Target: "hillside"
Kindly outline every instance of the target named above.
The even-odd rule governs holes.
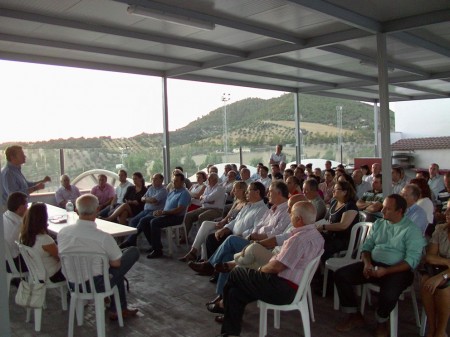
[[[285,144],[289,160],[295,160],[295,140],[294,103],[292,94],[287,94],[268,100],[250,98],[227,105],[228,143],[228,154],[224,155],[223,126],[223,108],[219,108],[179,129],[170,133],[171,151],[170,155],[171,167],[181,165],[189,172],[193,172],[209,163],[217,163],[232,160],[239,163],[239,155],[232,156],[231,152],[240,146],[246,149],[244,162],[254,164],[264,160],[269,156],[274,144]],[[40,180],[43,171],[46,175],[50,172],[57,183],[59,171],[59,149],[64,149],[66,171],[72,178],[89,169],[96,168],[114,171],[122,164],[130,171],[142,171],[149,176],[154,172],[162,172],[162,134],[149,134],[143,133],[129,138],[113,138],[109,137],[57,139],[43,142],[24,143],[19,144],[26,148],[31,165],[24,167],[24,173],[31,179]],[[300,104],[303,157],[308,158],[318,158],[335,159],[338,152],[336,147],[338,131],[336,117],[336,106],[341,105],[343,109],[343,131],[344,160],[350,160],[355,157],[370,155],[373,151],[373,107],[363,103],[329,98],[303,95]],[[5,143],[0,145],[1,150],[11,144]],[[391,112],[391,124],[394,128],[393,114]]]

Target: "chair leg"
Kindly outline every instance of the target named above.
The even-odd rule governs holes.
[[[370,292],[365,285],[362,285],[361,300],[360,311],[362,315],[364,315],[365,305],[366,298],[367,294],[367,292]]]
[[[167,227],[166,230],[167,241],[168,247],[168,256],[172,256],[173,255],[172,238],[172,233],[173,233],[171,228],[169,227]]]
[[[115,286],[113,290],[115,305],[116,303],[116,310],[117,310],[119,326],[122,327],[124,326],[122,313],[122,309],[120,299],[118,290],[116,286]]]
[[[11,285],[11,283],[12,277],[10,273],[5,274],[7,275],[7,300],[9,300],[9,296]]]
[[[334,310],[339,310],[340,303],[339,298],[339,297],[336,286],[334,283],[334,292],[333,297],[334,301],[333,301],[334,303],[333,304]]]
[[[426,328],[427,318],[425,310],[425,308],[422,308],[422,313],[420,329],[420,336],[425,336]]]
[[[64,286],[60,287],[60,291],[61,301],[62,309],[63,311],[67,311],[68,307],[67,300],[67,288],[64,284]]]
[[[323,277],[324,277],[323,282],[322,297],[326,297],[327,284],[328,278],[328,268],[325,266]]]
[[[390,316],[390,337],[397,337],[398,329],[398,303],[397,301],[395,308],[391,311]]]
[[[34,309],[34,313],[35,327],[35,331],[38,332],[41,330],[42,312],[42,308],[36,308],[38,309]]]
[[[310,323],[309,312],[307,307],[308,305],[306,301],[301,301],[299,304],[299,309],[301,316],[303,326],[304,330],[304,336],[307,337],[311,337],[310,327]]]
[[[267,334],[267,309],[264,304],[261,303],[260,306],[260,313],[259,332],[259,337],[265,337]]]
[[[100,337],[105,337],[106,333],[105,332],[105,318],[104,303],[104,299],[99,296],[95,296],[95,310],[96,318],[97,336]],[[119,315],[119,310],[118,313]]]
[[[421,322],[420,320],[418,307],[416,295],[414,289],[415,288],[411,288],[411,298],[413,306],[414,313],[416,321],[416,326],[420,328],[421,326]]]
[[[75,307],[77,319],[77,324],[78,326],[82,326],[84,321],[84,309],[85,301],[80,299],[76,299],[74,300],[75,304],[74,305]]]
[[[31,318],[31,309],[29,308],[25,309],[27,310],[26,313],[26,323],[30,322]]]
[[[75,314],[78,301],[73,297],[71,297],[69,308],[69,318],[68,333],[68,337],[73,337],[74,331],[74,326]],[[77,314],[77,318],[78,320],[78,316]]]
[[[276,329],[280,329],[280,310],[278,310],[274,309],[274,326]]]
[[[311,286],[309,286],[307,294],[308,305],[310,317],[312,322],[316,322],[315,321],[314,311],[312,298]]]

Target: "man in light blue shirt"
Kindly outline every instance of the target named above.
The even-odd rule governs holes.
[[[406,199],[397,194],[391,194],[383,202],[383,219],[378,219],[374,224],[362,248],[362,261],[339,269],[335,272],[335,282],[339,295],[342,311],[349,314],[347,319],[342,321],[335,327],[338,331],[345,332],[364,325],[364,320],[357,307],[358,301],[353,290],[353,286],[370,282],[379,285],[380,289],[378,307],[376,311],[377,327],[375,336],[388,336],[389,331],[387,324],[390,313],[394,308],[400,296],[405,289],[412,284],[414,277],[413,271],[420,261],[423,248],[426,242],[419,227],[404,215],[407,207]]]
[[[1,169],[2,189],[1,193],[2,203],[0,204],[6,205],[7,199],[10,194],[14,192],[23,192],[28,196],[34,192],[45,188],[45,183],[51,181],[51,179],[48,175],[41,180],[36,182],[28,181],[21,171],[21,167],[26,161],[26,156],[21,146],[13,145],[5,149],[5,154],[7,162],[5,166]]]
[[[407,210],[405,216],[415,223],[419,228],[424,235],[428,224],[427,216],[424,209],[416,204],[420,197],[420,190],[418,186],[414,184],[408,184],[401,190],[400,195],[406,200],[407,204]]]
[[[138,228],[138,232],[129,236],[120,246],[120,248],[124,248],[137,245],[137,237],[141,232],[140,228],[144,228],[144,224],[149,224],[154,217],[154,213],[155,211],[163,209],[166,201],[167,195],[167,189],[163,185],[164,178],[163,175],[158,173],[152,176],[152,185],[148,188],[146,194],[142,197],[142,201],[145,201],[144,210],[140,212],[134,217],[130,220],[128,225],[132,227]]]

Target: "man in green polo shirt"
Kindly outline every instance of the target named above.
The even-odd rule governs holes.
[[[364,320],[357,307],[357,299],[353,291],[353,286],[369,282],[379,285],[380,289],[378,307],[376,311],[377,327],[375,337],[387,337],[389,333],[387,323],[390,313],[394,308],[402,292],[413,283],[413,271],[420,261],[423,247],[427,244],[421,231],[411,220],[404,216],[407,206],[406,200],[398,194],[391,194],[384,200],[382,209],[383,217],[374,223],[370,233],[362,247],[362,261],[337,270],[335,276],[335,282],[339,295],[342,311],[349,314],[348,318],[337,325],[336,329],[341,332],[350,330],[356,327],[364,325]]]

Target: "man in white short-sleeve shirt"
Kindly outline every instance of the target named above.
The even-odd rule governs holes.
[[[112,236],[98,229],[95,221],[97,214],[98,200],[93,194],[87,194],[80,197],[76,200],[76,205],[79,215],[79,220],[73,225],[62,228],[58,235],[58,247],[60,253],[82,252],[84,253],[89,252],[106,254],[110,262],[110,267],[109,274],[113,276],[110,280],[112,286],[117,285],[119,292],[123,318],[135,316],[138,311],[137,309],[131,309],[127,307],[126,294],[124,284],[124,276],[139,258],[139,250],[135,247],[130,247],[122,251]],[[103,285],[100,265],[94,266],[94,277],[96,284]],[[111,320],[117,320],[117,315],[114,302],[112,300],[109,316]],[[74,272],[68,269],[66,277],[69,281],[73,279],[70,274]],[[100,291],[104,289],[97,289]]]

